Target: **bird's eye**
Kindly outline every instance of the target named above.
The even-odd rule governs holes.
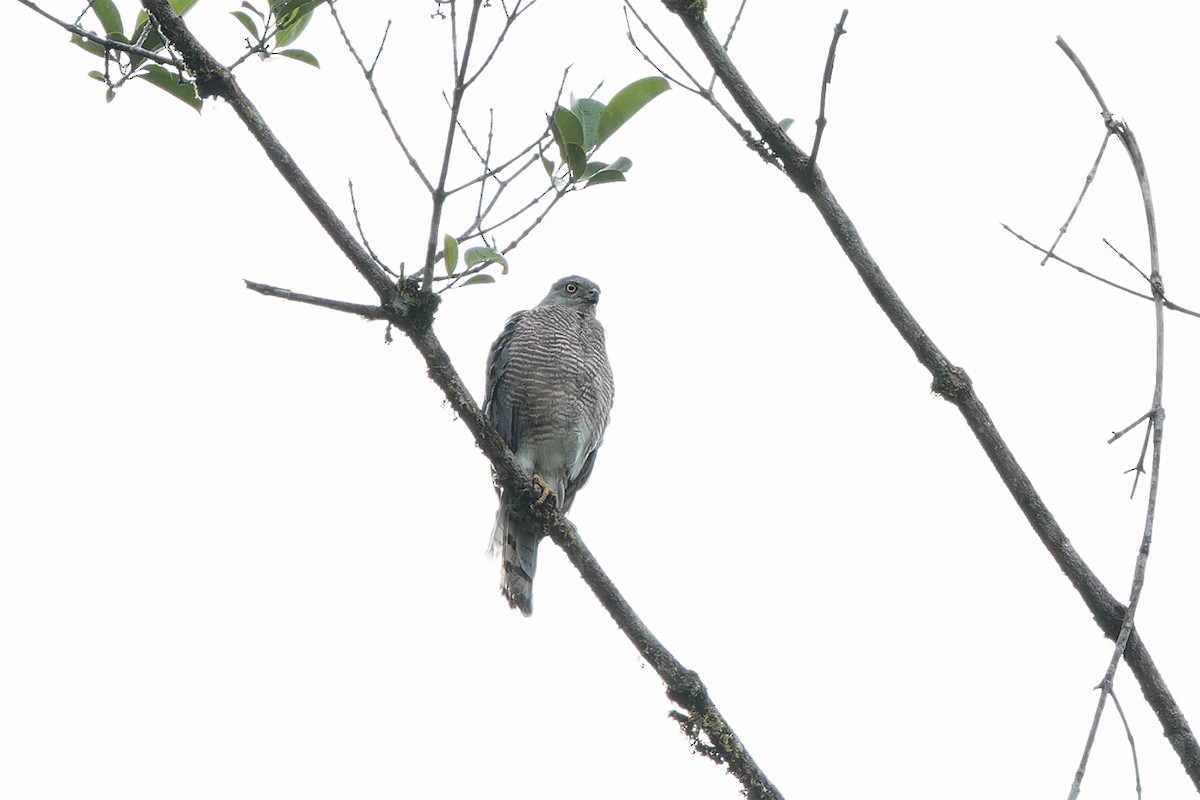
[[[575,283],[568,283],[565,287],[565,291],[569,294],[574,294],[578,289],[578,285]]]

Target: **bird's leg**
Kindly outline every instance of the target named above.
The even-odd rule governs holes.
[[[552,491],[550,487],[542,477],[535,472],[533,476],[535,483],[539,485],[542,489],[542,493],[538,500],[534,504],[536,507],[542,505],[550,495]]]

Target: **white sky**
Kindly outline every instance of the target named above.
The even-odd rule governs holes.
[[[9,68],[1,165],[0,418],[0,796],[30,798],[737,797],[734,779],[688,750],[658,683],[553,545],[543,544],[532,619],[512,613],[497,593],[498,566],[484,555],[495,503],[486,465],[403,339],[383,345],[383,326],[246,292],[242,278],[364,303],[373,296],[286,188],[226,106],[212,102],[200,116],[150,86],[132,86],[109,105],[85,73],[99,63],[22,6],[0,7]],[[1111,647],[1015,507],[954,408],[929,393],[929,379],[878,310],[808,203],[692,96],[677,90],[661,97],[605,147],[636,162],[627,182],[574,196],[512,254],[510,276],[447,295],[436,328],[477,397],[487,348],[509,313],[537,302],[554,278],[578,272],[599,282],[618,399],[605,447],[572,515],[590,546],[655,633],[696,671],[765,771],[788,797],[1060,797],[1068,791]],[[1048,243],[1072,205],[1104,133],[1093,98],[1053,40],[1066,37],[1143,144],[1154,186],[1168,296],[1197,308],[1195,154],[1195,5],[1048,2],[855,4],[839,51],[820,163],[884,270],[945,353],[963,367],[1073,543],[1120,598],[1127,595],[1146,497],[1127,498],[1141,435],[1106,446],[1106,437],[1147,410],[1153,375],[1153,307],[1050,264],[1003,232],[1001,221]],[[238,78],[305,170],[349,220],[346,178],[353,178],[372,245],[392,261],[421,261],[428,208],[323,12],[299,43],[322,58],[321,71],[288,61],[244,64]],[[1200,319],[1168,316],[1167,435],[1158,523],[1138,629],[1193,726],[1200,724],[1199,582]],[[567,88],[603,97],[650,70],[626,42],[619,2],[541,3],[517,28],[467,109],[475,133],[494,106],[499,150],[518,146],[539,129],[566,63],[574,64]],[[752,1],[731,51],[764,101],[807,148],[829,35],[842,5]],[[428,170],[442,147],[447,24],[429,20],[432,2],[399,9],[379,75],[395,116]],[[1137,277],[1108,253],[1102,235],[1148,266],[1139,195],[1127,160],[1115,142],[1061,252],[1133,286]],[[1116,683],[1136,736],[1147,798],[1187,796],[1192,787],[1125,669]],[[1132,765],[1117,717],[1107,713],[1085,785],[1086,798],[1133,797]],[[188,19],[223,59],[234,58],[242,33],[227,4],[205,0]],[[366,3],[344,10],[362,51],[373,54],[387,11]],[[700,73],[700,58],[654,1],[638,7]],[[712,20],[722,30],[736,4],[713,1]],[[49,9],[72,18],[80,5],[54,1]]]

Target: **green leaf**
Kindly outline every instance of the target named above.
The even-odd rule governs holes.
[[[587,162],[586,168],[579,177],[580,180],[585,180],[600,171],[609,168],[610,165],[604,162],[597,161]]]
[[[792,118],[783,118],[778,123],[781,130],[785,132],[794,124],[795,120]]]
[[[485,274],[478,274],[470,278],[462,283],[461,286],[466,286],[478,284],[485,284],[494,283],[495,279],[493,276]]]
[[[250,3],[243,0],[241,7],[248,10],[260,19],[258,20],[265,22],[265,16],[254,6]]]
[[[75,44],[84,50],[95,55],[102,57],[105,55],[105,48],[101,45],[95,42],[83,38],[78,35],[74,34],[70,38],[71,43]]]
[[[562,142],[569,144],[573,143],[582,146],[584,139],[582,127],[579,119],[567,108],[560,106],[555,109],[553,117],[553,126],[557,138],[561,138]]]
[[[145,67],[145,72],[141,73],[136,76],[160,88],[189,105],[199,112],[203,104],[202,99],[196,94],[195,85],[190,82],[180,82],[178,75],[157,64]]]
[[[617,92],[601,114],[597,131],[597,145],[603,144],[611,135],[631,118],[650,101],[670,88],[665,78],[653,76],[634,81]]]
[[[615,182],[625,182],[626,178],[623,172],[613,169],[605,169],[593,174],[583,188],[587,188],[596,185]]]
[[[299,49],[276,50],[272,55],[279,55],[294,59],[310,65],[317,68],[321,68],[319,62],[316,56],[307,51]]]
[[[573,100],[571,111],[580,122],[582,131],[582,145],[585,152],[590,152],[598,145],[597,136],[597,129],[601,115],[605,108],[605,104],[590,98]]]
[[[101,24],[106,35],[123,32],[122,20],[113,0],[92,0],[91,7]]]
[[[111,103],[115,98],[115,90],[111,87],[107,87],[105,95],[106,103]]]
[[[325,1],[323,0],[276,0],[272,6],[279,28],[275,38],[275,47],[285,47],[297,39],[310,22],[313,11]]]
[[[444,259],[447,275],[453,275],[458,259],[458,245],[456,240],[447,233],[444,237]]]
[[[586,170],[587,164],[587,159],[586,154],[581,146],[577,144],[571,143],[567,145],[566,158],[573,180],[578,180]]]
[[[615,160],[610,166],[613,169],[623,173],[628,171],[632,167],[633,163],[629,158],[622,156]]]
[[[229,12],[233,16],[241,23],[256,41],[260,38],[257,25],[249,15],[242,11]]]
[[[102,82],[106,82],[105,75],[101,72],[95,70],[87,72],[88,76],[98,81]]]
[[[555,164],[543,155],[540,155],[541,162],[548,176],[553,180],[554,178]]]
[[[508,264],[504,257],[496,250],[490,247],[474,247],[468,249],[464,255],[464,259],[465,265],[469,268],[480,264],[491,263],[498,263],[502,265],[502,273],[507,274],[508,268]]]

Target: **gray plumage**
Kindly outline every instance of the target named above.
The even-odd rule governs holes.
[[[511,316],[488,356],[484,412],[522,465],[544,480],[564,514],[570,507],[576,493],[588,480],[609,419],[614,393],[613,377],[606,352],[604,330],[595,315],[601,289],[583,277],[571,276],[558,280],[538,306]],[[536,569],[537,544],[542,535],[527,506],[515,501],[498,486],[499,504],[489,550],[502,556],[501,591],[511,605],[527,616],[532,613],[532,582]]]

